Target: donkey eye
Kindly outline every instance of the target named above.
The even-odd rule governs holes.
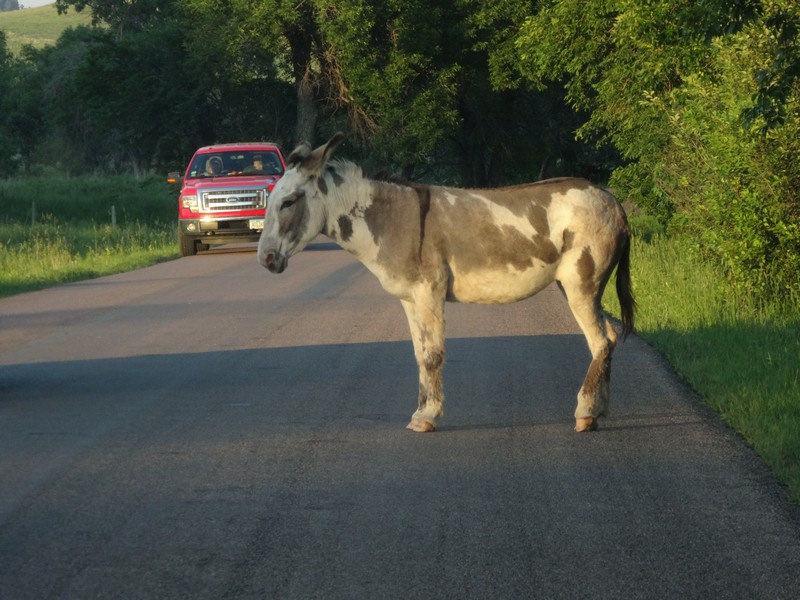
[[[280,210],[284,209],[289,208],[295,204],[299,200],[305,196],[304,192],[297,191],[291,194],[284,199],[281,205]]]

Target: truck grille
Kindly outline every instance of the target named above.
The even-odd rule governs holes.
[[[267,193],[264,188],[259,189],[247,188],[231,188],[227,189],[198,190],[198,193],[202,212],[215,212],[260,209],[266,208],[266,201]]]

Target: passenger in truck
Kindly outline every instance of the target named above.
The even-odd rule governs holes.
[[[281,164],[276,155],[272,153],[268,153],[265,168],[265,174],[272,175],[279,175],[283,173],[283,169]]]
[[[244,174],[264,174],[264,166],[262,156],[261,154],[255,154],[253,157],[253,164],[244,168]]]

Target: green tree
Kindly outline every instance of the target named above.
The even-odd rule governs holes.
[[[47,135],[47,121],[41,97],[42,87],[38,72],[23,60],[16,59],[11,62],[11,67],[8,72],[7,85],[0,81],[0,90],[6,89],[6,101],[0,101],[0,120],[5,121],[7,140],[0,145],[8,152],[13,150],[14,156],[8,166],[13,172],[19,168],[26,170],[30,169],[34,160],[37,146]]]
[[[58,11],[63,12],[71,5],[77,10],[91,9],[94,23],[103,22],[107,27],[78,33],[65,32],[52,52],[41,57],[43,65],[63,57],[69,64],[61,77],[49,70],[63,90],[51,99],[60,129],[70,134],[61,138],[63,147],[65,138],[77,139],[83,164],[92,168],[131,169],[138,175],[174,158],[176,129],[186,125],[190,137],[193,129],[189,123],[197,88],[191,85],[192,65],[184,50],[183,30],[178,19],[177,6],[173,0],[57,0]]]
[[[182,54],[182,33],[176,24],[169,22],[163,23],[144,32],[122,34],[109,32],[93,44],[76,74],[76,87],[80,104],[85,108],[100,131],[114,132],[117,160],[126,159],[136,175],[148,172],[152,166],[172,157],[170,153],[174,145],[174,133],[183,126],[189,126],[196,95],[185,77],[187,60]],[[176,64],[185,67],[176,72]]]
[[[350,127],[359,143],[350,146],[378,164],[395,163],[406,176],[427,176],[480,186],[565,173],[595,174],[598,153],[587,152],[588,145],[574,140],[569,132],[579,125],[574,113],[563,108],[563,92],[557,84],[539,92],[530,86],[499,92],[493,91],[486,60],[499,37],[495,29],[519,26],[535,3],[528,0],[505,0],[502,8],[492,11],[468,0],[400,1],[352,0],[335,1],[241,0],[59,0],[59,6],[89,7],[114,33],[85,59],[91,62],[84,79],[93,118],[131,143],[130,156],[155,144],[146,132],[160,121],[144,122],[142,116],[156,112],[156,97],[167,94],[139,70],[149,61],[160,65],[157,55],[139,61],[137,54],[147,56],[148,44],[143,39],[164,30],[167,20],[183,25],[183,45],[161,42],[178,69],[192,73],[194,85],[188,92],[198,111],[217,115],[213,126],[198,120],[196,128],[180,120],[182,133],[210,141],[243,135],[280,114],[281,127],[272,127],[283,145],[316,138],[320,114],[326,117],[319,136],[329,135],[334,128]],[[136,77],[142,77],[149,91],[141,105],[113,95],[111,89],[134,91]],[[128,73],[117,69],[120,64],[131,65]],[[290,122],[294,135],[283,133]],[[491,12],[491,18],[482,18],[482,11]]]
[[[13,132],[11,118],[13,111],[14,98],[12,92],[13,73],[12,69],[13,61],[11,53],[7,50],[6,33],[0,30],[0,177],[5,177],[12,171],[13,157],[20,145]]]
[[[455,122],[455,76],[458,72],[447,45],[444,7],[454,3],[386,2],[312,0],[298,3],[286,0],[234,0],[227,4],[212,0],[185,0],[185,6],[203,33],[198,40],[216,36],[227,40],[226,54],[230,57],[253,56],[259,59],[261,72],[272,71],[294,84],[296,113],[294,141],[315,140],[319,114],[327,115],[326,130],[346,115],[349,127],[358,134],[364,145],[380,151],[385,158],[405,163],[422,160]]]
[[[790,113],[789,107],[793,104],[792,98],[796,91],[797,83],[800,78],[800,13],[796,3],[774,0],[765,3],[764,24],[772,42],[767,56],[756,72],[757,90],[755,94],[753,106],[744,111],[747,123],[751,124],[760,117],[763,121],[763,131],[784,124]]]
[[[540,86],[551,80],[564,81],[567,101],[576,109],[588,112],[588,120],[578,131],[579,137],[613,144],[632,165],[627,169],[636,173],[627,179],[626,194],[666,219],[671,211],[669,204],[647,175],[651,169],[647,162],[669,139],[662,112],[652,101],[680,83],[682,74],[697,69],[705,53],[706,29],[698,3],[693,0],[657,1],[563,0],[543,3],[539,11],[522,25],[515,43],[520,74]],[[515,79],[500,69],[494,73],[499,84]],[[507,59],[497,67],[509,68]]]
[[[293,86],[294,92],[292,103],[295,110],[292,120],[294,133],[286,143],[314,140],[320,107],[321,67],[325,57],[315,18],[316,8],[314,1],[274,0],[177,0],[187,17],[186,26],[194,32],[189,43],[197,46],[211,44],[219,49],[219,54],[226,57],[231,71],[252,79],[268,79],[281,88],[284,83]]]
[[[331,105],[345,108],[356,132],[360,133],[363,143],[379,155],[381,163],[397,162],[406,177],[428,177],[473,186],[484,186],[529,180],[548,175],[579,172],[597,174],[581,161],[594,162],[597,153],[572,138],[571,132],[578,124],[573,112],[564,108],[561,88],[556,85],[540,91],[524,85],[499,92],[493,89],[488,62],[494,48],[508,41],[536,3],[530,0],[507,0],[497,3],[476,3],[466,0],[436,0],[432,2],[380,2],[373,0],[319,1],[320,30],[327,49],[327,62],[332,74],[326,77]]]
[[[107,26],[90,34],[65,34],[54,49],[30,56],[45,80],[42,92],[50,104],[55,131],[61,132],[51,140],[51,153],[77,161],[73,168],[131,169],[137,174],[157,168],[182,168],[196,146],[236,138],[289,138],[285,130],[288,85],[277,79],[274,70],[260,67],[272,58],[231,52],[224,28],[205,30],[202,22],[196,24],[175,0],[58,0],[59,10],[92,8],[94,18]],[[63,59],[66,63],[61,74],[48,66]],[[63,150],[74,143],[80,147],[69,153]],[[55,95],[46,93],[55,86],[61,92]]]
[[[461,31],[463,12],[457,2],[413,0],[406,2],[380,2],[368,0],[329,1],[320,0],[319,25],[328,50],[327,64],[331,72],[327,78],[331,100],[348,110],[356,130],[375,147],[392,153],[394,159],[406,164],[422,162],[458,121],[457,101],[458,81],[461,69],[457,59],[464,43]]]
[[[35,162],[51,165],[60,169],[75,172],[98,169],[114,156],[114,144],[117,138],[116,130],[101,130],[88,107],[83,102],[82,92],[77,82],[78,75],[92,47],[101,43],[107,32],[87,27],[65,30],[55,45],[39,49],[28,47],[23,50],[20,73],[19,99],[24,105],[23,113],[29,121],[40,124],[38,139],[29,139],[26,162],[29,167]],[[35,137],[37,131],[35,127],[31,132]]]
[[[624,2],[559,0],[542,3],[541,9],[523,23],[514,45],[520,63],[510,71],[511,60],[495,60],[497,82],[513,86],[522,78],[540,86],[551,80],[563,80],[570,105],[589,114],[578,135],[595,136],[617,148],[628,164],[614,171],[610,182],[622,196],[633,200],[672,225],[672,229],[687,234],[740,285],[763,293],[796,288],[800,249],[798,234],[797,166],[790,157],[797,151],[798,67],[800,52],[795,33],[800,19],[797,4],[789,0],[702,0],[629,0]]]
[[[759,74],[780,42],[763,22],[756,22],[739,33],[718,39],[711,47],[707,69],[687,78],[682,86],[674,92],[665,108],[672,125],[672,135],[654,173],[655,182],[668,195],[677,210],[670,229],[693,239],[711,260],[722,266],[736,284],[766,301],[789,294],[800,295],[800,197],[800,167],[796,159],[800,151],[800,86],[795,85],[787,94],[780,120],[769,123],[767,115],[756,116],[748,128],[743,126],[742,113],[752,110],[754,99],[758,102]]]
[[[612,168],[618,164],[618,155],[613,148],[597,148],[591,136],[576,140],[575,132],[585,120],[586,114],[580,110],[572,110],[565,100],[565,90],[561,82],[534,84],[520,74],[516,43],[520,28],[539,6],[539,0],[498,0],[494,2],[470,4],[469,26],[468,34],[472,51],[465,55],[464,64],[468,65],[461,94],[467,101],[462,109],[464,146],[478,153],[486,151],[494,164],[488,170],[497,173],[486,181],[491,184],[525,181],[563,175],[579,175],[606,182]],[[476,96],[483,101],[476,103],[471,99]]]

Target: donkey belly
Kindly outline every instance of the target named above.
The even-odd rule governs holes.
[[[531,296],[544,288],[554,280],[555,267],[548,265],[535,265],[529,269],[522,271],[511,268],[507,269],[491,269],[468,271],[453,270],[448,288],[448,301],[469,303],[496,304],[515,302]]]

